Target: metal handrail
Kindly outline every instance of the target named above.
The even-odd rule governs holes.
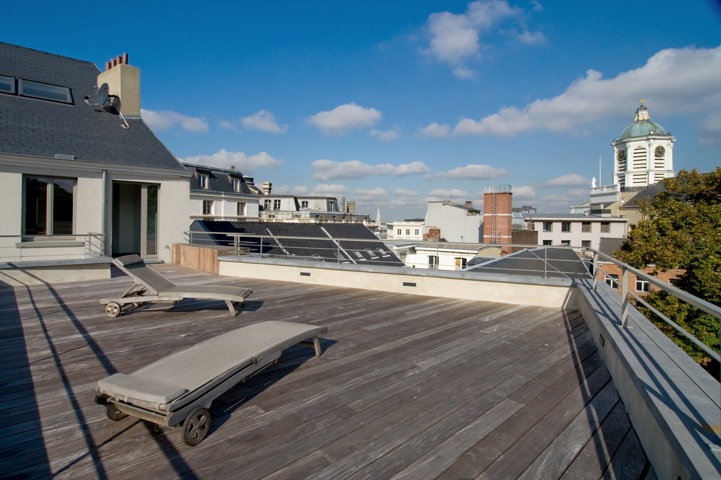
[[[685,302],[718,319],[721,326],[721,308],[705,300],[694,296],[641,271],[621,262],[613,257],[589,248],[588,250],[594,254],[594,272],[598,272],[597,266],[600,258],[621,268],[622,274],[621,282],[622,288],[622,306],[621,325],[626,329],[630,305],[629,295],[648,308],[657,316],[701,349],[717,362],[721,362],[721,355],[696,338],[640,297],[628,289],[628,277],[630,273]],[[592,287],[595,292],[598,276],[594,275]]]

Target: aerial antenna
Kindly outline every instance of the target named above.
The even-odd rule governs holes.
[[[104,83],[98,87],[95,97],[95,100],[91,100],[90,96],[85,95],[84,100],[87,104],[100,107],[105,111],[110,113],[119,115],[123,122],[122,127],[128,130],[129,126],[120,109],[120,99],[118,96],[109,94],[109,88],[107,83]]]
[[[601,161],[601,157],[599,154],[599,185],[601,186],[603,185],[602,180],[602,168]]]

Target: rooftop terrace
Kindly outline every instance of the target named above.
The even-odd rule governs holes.
[[[255,290],[240,314],[232,319],[222,301],[185,301],[171,307],[159,305],[140,308],[110,320],[96,300],[110,292],[123,292],[132,281],[117,273],[110,280],[13,288],[0,286],[0,347],[5,354],[1,375],[0,408],[6,421],[0,428],[0,472],[9,477],[108,478],[170,478],[410,478],[654,478],[655,472],[645,455],[585,320],[577,310],[393,293],[257,279],[214,276],[171,264],[153,266],[176,283],[218,283],[244,285]],[[212,430],[196,448],[184,445],[179,430],[159,429],[131,417],[113,423],[93,400],[96,381],[115,372],[129,372],[170,353],[240,326],[270,319],[327,325],[320,359],[301,347],[287,350],[276,365],[232,389],[212,404]]]

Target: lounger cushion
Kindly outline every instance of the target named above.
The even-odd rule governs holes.
[[[111,393],[117,398],[123,399],[125,401],[132,399],[159,405],[164,405],[169,403],[188,392],[186,389],[175,385],[168,384],[158,380],[151,380],[140,377],[119,373],[116,373],[98,382],[98,390],[104,393]]]

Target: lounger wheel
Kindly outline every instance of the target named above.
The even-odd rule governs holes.
[[[119,421],[123,419],[128,416],[128,415],[119,410],[116,406],[109,402],[106,406],[106,415],[110,420],[115,421]]]
[[[119,316],[121,311],[121,307],[120,304],[113,302],[106,304],[105,308],[105,312],[109,317],[114,318]]]
[[[190,413],[186,418],[183,424],[183,439],[187,445],[194,446],[200,443],[205,437],[209,431],[211,419],[209,410],[205,408],[197,408]]]

